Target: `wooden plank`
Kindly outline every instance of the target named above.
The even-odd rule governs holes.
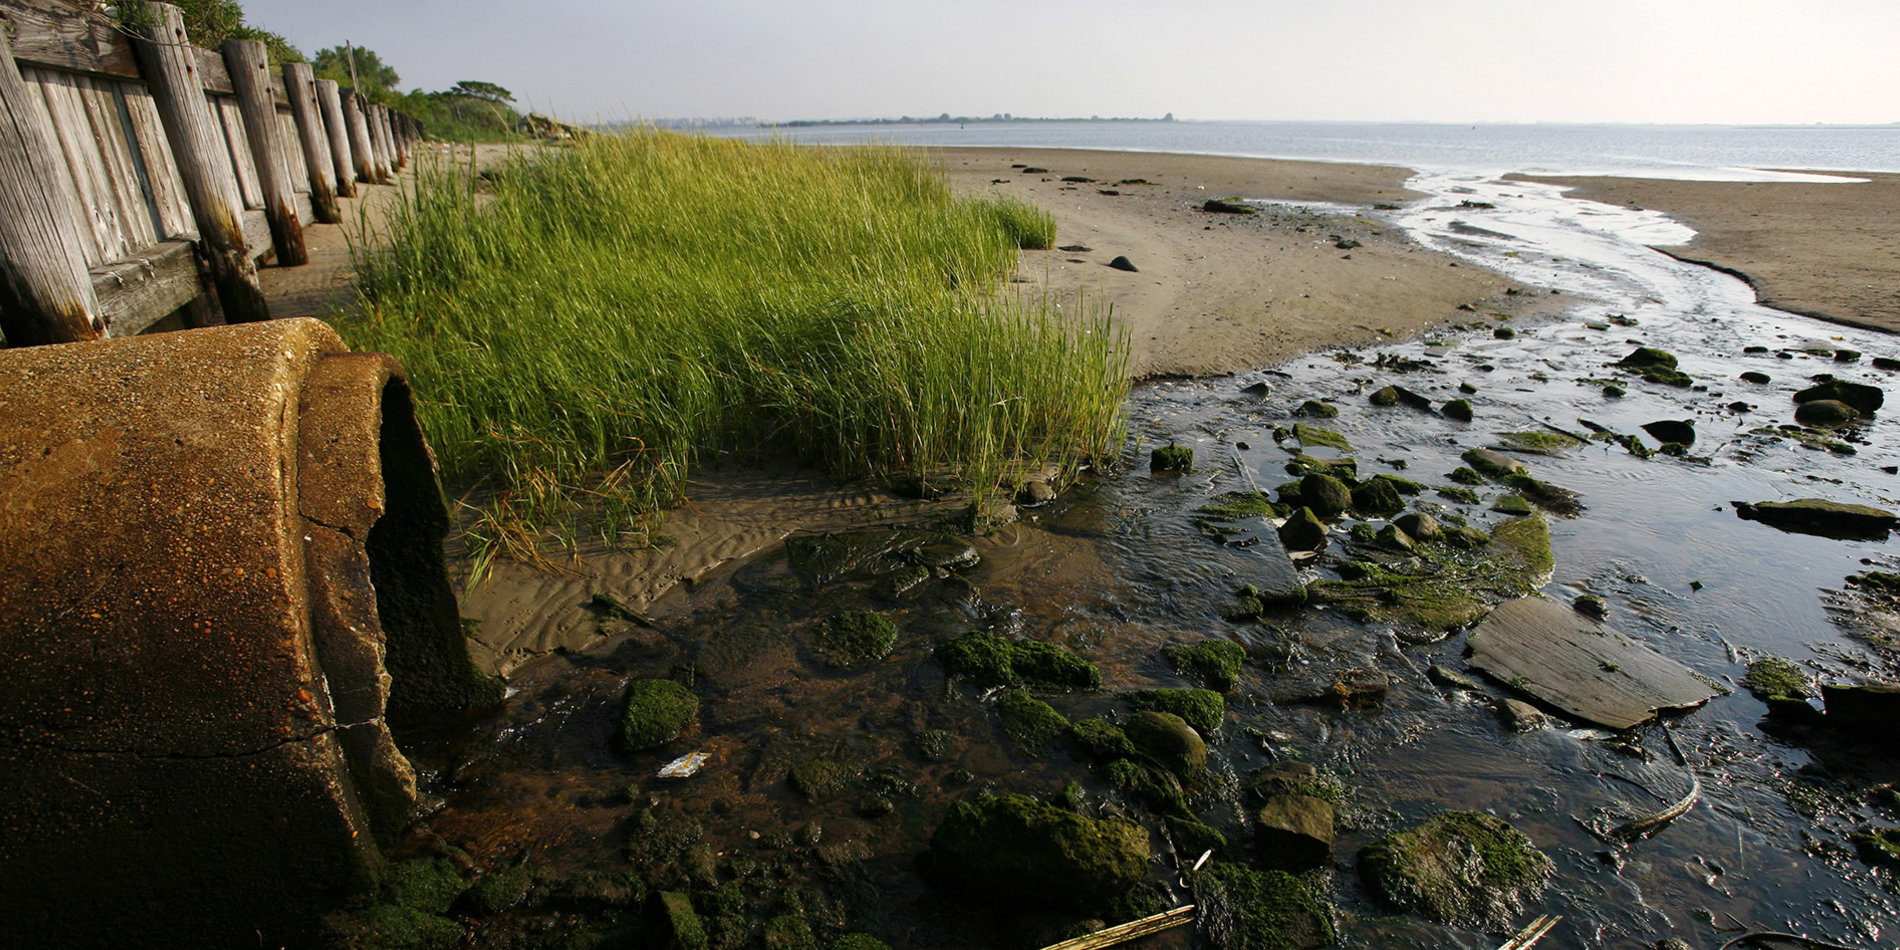
[[[7,0],[0,8],[0,29],[12,33],[12,56],[21,63],[67,71],[134,79],[139,78],[138,68],[129,43],[109,17],[85,11],[75,5],[54,0]]]
[[[220,123],[226,144],[226,154],[235,175],[244,207],[254,209],[264,207],[264,195],[248,142],[245,121],[232,97],[220,96],[209,100]]]
[[[208,94],[220,96],[234,95],[234,91],[221,54],[217,51],[187,45],[186,49],[198,82],[203,90]]]
[[[307,157],[303,149],[295,118],[289,109],[277,111],[277,122],[280,140],[284,143],[284,156],[293,191],[307,195],[311,187]]]
[[[1717,691],[1683,666],[1628,636],[1595,622],[1567,607],[1536,596],[1500,604],[1468,637],[1469,665],[1577,718],[1617,729],[1629,728],[1651,718],[1658,710],[1696,706],[1713,697]]]
[[[200,297],[204,290],[191,242],[175,240],[164,242],[140,252],[136,258],[91,269],[93,288],[107,323],[106,337],[123,337],[137,334],[176,310]]]
[[[365,112],[366,101],[352,90],[345,90],[340,98],[349,134],[353,167],[357,180],[367,183],[378,181],[372,142]]]
[[[389,149],[384,121],[384,107],[378,104],[370,103],[365,107],[365,116],[370,136],[373,160],[376,176],[375,180],[381,183],[393,183],[395,179],[394,165]]]
[[[198,235],[183,183],[155,105],[149,92],[144,87],[124,84],[121,88],[128,116],[132,125],[136,144],[157,211],[159,239],[196,239]]]
[[[338,84],[333,80],[316,80],[315,86],[326,138],[329,144],[333,170],[333,184],[339,197],[356,197],[354,168],[351,156],[350,133],[344,115]]]
[[[158,242],[153,213],[148,204],[140,170],[135,166],[126,138],[127,133],[114,87],[119,84],[116,80],[81,78],[81,92],[94,138],[118,209],[119,222],[130,248],[147,248]]]
[[[92,239],[92,249],[87,258],[88,267],[123,257],[131,248],[118,222],[110,185],[96,146],[92,140],[92,131],[76,84],[82,80],[77,75],[37,69],[35,78],[42,94],[81,208],[82,218]]]
[[[87,270],[84,235],[73,217],[68,178],[58,166],[59,147],[42,101],[31,90],[15,63],[6,30],[0,27],[0,329],[10,346],[82,341],[95,338],[104,325]]]
[[[274,255],[275,250],[270,240],[270,234],[268,221],[262,209],[245,209],[240,216],[240,223],[253,259],[267,262],[267,255]]]
[[[250,244],[246,240],[240,217],[243,207],[234,177],[228,173],[228,147],[198,79],[194,56],[189,55],[180,10],[165,3],[146,3],[145,8],[153,24],[149,36],[132,41],[175,157],[201,237],[201,246],[226,319],[232,323],[269,319],[269,307],[259,286]]]
[[[223,55],[236,92],[232,102],[243,118],[248,155],[253,160],[279,266],[298,266],[308,262],[302,226],[294,198],[295,193],[287,155],[289,143],[284,140],[276,106],[272,100],[268,81],[272,74],[265,45],[262,40],[230,39],[223,44]]]
[[[284,63],[282,69],[284,81],[292,101],[289,111],[299,146],[300,160],[307,192],[317,221],[331,223],[340,221],[340,210],[337,201],[335,169],[330,152],[330,142],[324,131],[321,109],[311,67],[308,63]]]

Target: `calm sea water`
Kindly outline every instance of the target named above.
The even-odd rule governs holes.
[[[1900,126],[1690,126],[1538,124],[1516,125],[1457,125],[1420,123],[1059,121],[1051,122],[873,125],[707,129],[707,133],[755,139],[774,138],[827,144],[878,141],[927,146],[995,146],[1111,149],[1395,164],[1434,172],[1596,174],[1705,179],[1760,179],[1764,169],[1900,171]]]

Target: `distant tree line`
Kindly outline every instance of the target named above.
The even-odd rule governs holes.
[[[422,121],[428,137],[445,140],[499,141],[520,138],[521,115],[512,105],[514,97],[510,90],[492,82],[463,79],[447,90],[398,92],[399,74],[372,50],[347,44],[324,49],[309,58],[279,34],[247,24],[238,0],[168,0],[180,8],[191,44],[217,50],[227,38],[258,39],[265,42],[272,64],[309,61],[317,78],[333,79],[377,102]],[[146,27],[144,3],[121,3],[114,6],[115,16],[129,28]]]

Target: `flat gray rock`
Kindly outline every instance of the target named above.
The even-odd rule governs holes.
[[[1626,635],[1588,619],[1568,607],[1541,598],[1529,597],[1501,604],[1468,637],[1469,665],[1574,717],[1611,728],[1626,729],[1650,719],[1657,711],[1700,705],[1717,692],[1681,665]]]
[[[1304,585],[1274,525],[1265,518],[1249,517],[1227,525],[1223,540],[1226,547],[1245,551],[1249,562],[1238,579],[1254,585],[1264,599],[1276,603],[1299,603],[1305,599]]]

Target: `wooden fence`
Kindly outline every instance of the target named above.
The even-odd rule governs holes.
[[[229,40],[216,52],[188,45],[177,7],[148,2],[150,30],[127,30],[107,16],[58,0],[0,0],[0,334],[13,346],[128,336],[175,314],[184,327],[269,318],[255,270],[261,258],[286,267],[305,263],[302,222],[339,220],[337,198],[356,195],[356,182],[391,183],[422,137],[421,125],[328,80],[313,80],[308,63],[269,68],[261,41]]]

